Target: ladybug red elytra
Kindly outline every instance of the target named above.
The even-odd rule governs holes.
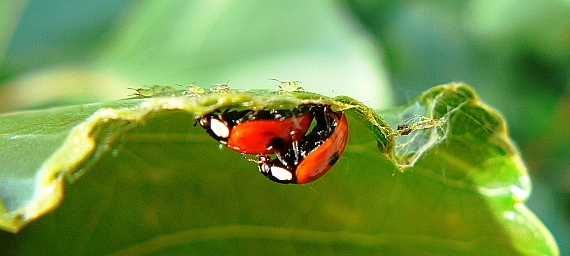
[[[314,111],[315,118],[317,123],[311,132],[304,137],[295,145],[283,153],[277,153],[274,159],[267,155],[258,155],[259,171],[271,180],[281,183],[291,183],[302,184],[314,181],[324,175],[338,160],[342,155],[346,146],[348,135],[348,123],[345,115],[341,112],[332,112],[329,106],[319,107],[320,111]]]
[[[292,111],[266,110],[255,110],[215,112],[204,116],[197,119],[197,122],[214,138],[234,151],[245,154],[273,154],[291,147],[294,141],[300,140],[307,132],[311,124],[313,117],[310,106],[300,106]]]

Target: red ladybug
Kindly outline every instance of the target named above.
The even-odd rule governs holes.
[[[274,159],[267,155],[258,155],[259,171],[271,180],[281,183],[292,183],[301,184],[313,181],[321,177],[336,163],[343,153],[348,139],[348,123],[345,115],[341,112],[331,112],[329,105],[321,108],[322,111],[314,111],[315,117],[317,123],[311,132],[283,154],[278,153]]]
[[[311,106],[300,106],[292,111],[266,110],[227,111],[221,112],[216,112],[209,114],[197,119],[198,123],[214,138],[227,146],[231,149],[240,153],[260,155],[271,154],[290,148],[294,142],[300,140],[307,132],[313,119],[313,114],[310,112]]]

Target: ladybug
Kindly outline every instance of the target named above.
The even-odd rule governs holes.
[[[314,116],[310,110],[312,106],[304,105],[292,110],[255,110],[214,112],[197,119],[197,122],[215,139],[224,144],[234,151],[244,154],[264,155],[269,154],[273,154],[292,147],[293,142],[300,140],[306,134],[310,127]]]
[[[304,137],[290,149],[286,150],[283,154],[277,153],[274,159],[267,155],[258,155],[257,159],[259,171],[269,179],[281,183],[304,184],[316,180],[325,174],[338,160],[342,155],[346,146],[348,135],[348,123],[345,115],[341,112],[332,112],[329,105],[321,108],[322,111],[315,111],[316,124],[312,131]]]

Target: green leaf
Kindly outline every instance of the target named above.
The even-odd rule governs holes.
[[[377,112],[348,97],[327,98],[316,94],[300,92],[245,91],[187,96],[155,97],[2,115],[0,121],[3,160],[0,166],[0,188],[3,205],[0,225],[6,230],[20,233],[0,235],[6,245],[2,250],[12,255],[49,254],[73,255],[96,254],[134,255],[147,254],[345,254],[436,255],[445,254],[502,255],[558,255],[557,245],[547,229],[524,204],[530,193],[530,184],[525,165],[514,143],[509,139],[504,119],[497,111],[481,103],[472,88],[461,84],[449,84],[432,88],[405,106]],[[196,117],[219,108],[268,108],[289,109],[303,103],[332,104],[334,111],[345,111],[350,125],[349,141],[343,156],[331,171],[320,179],[305,185],[284,185],[272,182],[258,173],[256,164],[245,160],[239,154],[221,146],[200,127],[194,127]]]

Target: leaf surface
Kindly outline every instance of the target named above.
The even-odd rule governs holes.
[[[249,91],[207,94],[200,96],[155,97],[9,114],[0,117],[2,152],[0,189],[3,206],[0,224],[4,229],[18,234],[3,233],[4,249],[12,255],[47,254],[103,254],[126,255],[155,254],[340,254],[439,255],[444,253],[488,255],[531,255],[558,254],[557,246],[549,232],[524,204],[532,189],[525,165],[514,143],[509,139],[505,121],[497,111],[481,103],[472,88],[461,84],[449,84],[432,88],[405,106],[383,111],[374,111],[348,97],[327,98],[313,93],[291,92]],[[194,127],[196,117],[217,109],[273,108],[288,109],[304,103],[331,104],[335,111],[346,111],[350,128],[349,141],[344,154],[332,170],[317,181],[304,185],[281,185],[268,180],[258,173],[256,164],[245,160],[241,155],[223,147],[199,127]]]

